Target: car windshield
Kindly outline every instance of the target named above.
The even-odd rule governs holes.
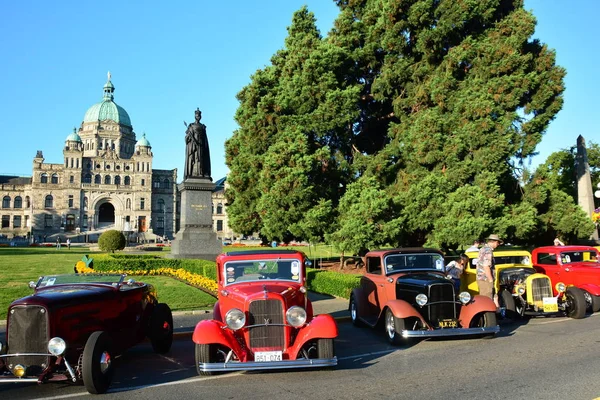
[[[297,259],[263,259],[259,260],[229,261],[224,264],[224,274],[227,284],[268,279],[275,280],[284,280],[297,282],[301,282],[301,261]]]
[[[598,262],[598,258],[596,250],[586,250],[584,251],[577,251],[561,252],[561,263],[566,264],[576,262],[580,262],[584,261],[591,262]]]
[[[434,270],[443,271],[444,265],[444,261],[442,255],[435,253],[421,254],[393,254],[385,257],[385,269],[387,274],[400,271],[418,269]]]
[[[494,256],[494,261],[495,265],[513,264],[518,265],[522,265],[531,266],[531,260],[529,256],[515,255],[509,256]]]
[[[39,279],[36,287],[45,287],[64,284],[87,284],[94,283],[115,286],[119,286],[123,281],[125,275],[117,274],[69,274],[65,275],[56,275],[44,276]]]

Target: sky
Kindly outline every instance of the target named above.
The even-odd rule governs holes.
[[[213,181],[224,177],[228,171],[225,161],[224,144],[237,128],[234,116],[239,104],[235,96],[250,80],[253,73],[269,64],[271,56],[283,46],[293,13],[305,5],[314,13],[322,35],[327,36],[339,11],[332,0],[276,0],[211,2],[207,1],[123,1],[105,0],[101,2],[24,0],[3,2],[0,6],[0,135],[3,151],[0,157],[0,175],[32,176],[32,159],[38,150],[42,150],[47,163],[63,163],[62,148],[66,137],[80,125],[88,108],[102,100],[102,89],[110,70],[115,88],[114,101],[127,111],[138,139],[145,133],[152,146],[154,169],[178,169],[178,180],[182,181],[185,155],[184,122],[193,122],[195,108],[200,108],[210,143]],[[567,69],[565,99],[563,108],[552,123],[537,148],[539,155],[529,160],[528,165],[533,168],[555,151],[575,145],[577,136],[582,135],[587,141],[600,142],[600,128],[594,117],[599,103],[600,85],[596,71],[600,62],[598,48],[600,3],[594,0],[574,0],[567,5],[559,0],[525,0],[525,8],[536,16],[538,23],[534,36],[556,51],[558,64]]]

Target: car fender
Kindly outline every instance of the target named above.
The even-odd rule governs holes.
[[[320,314],[313,318],[310,323],[300,328],[293,345],[289,349],[290,359],[296,359],[301,348],[310,340],[321,338],[336,338],[338,335],[338,328],[336,322],[332,316],[328,314]]]
[[[577,286],[581,289],[586,291],[592,295],[596,296],[600,296],[600,286],[595,284],[588,283]]]
[[[203,320],[198,323],[195,328],[192,337],[193,342],[197,344],[218,344],[226,347],[232,350],[238,357],[241,360],[245,359],[246,355],[230,329],[227,328],[225,324],[219,321],[211,320]]]
[[[365,298],[362,288],[356,288],[352,290],[351,295],[355,300],[358,308],[360,309]]]
[[[468,328],[474,316],[482,312],[496,312],[497,307],[492,299],[486,296],[479,295],[475,295],[470,302],[462,307],[459,317],[459,321],[462,327]]]
[[[392,311],[393,315],[397,318],[405,318],[416,317],[422,322],[422,326],[426,327],[428,325],[418,310],[413,306],[409,303],[403,300],[392,300],[388,301],[380,314],[380,318],[383,318],[383,313],[387,307]]]
[[[214,320],[221,322],[223,322],[223,320],[221,314],[219,303],[219,301],[216,301],[213,308],[213,316]]]

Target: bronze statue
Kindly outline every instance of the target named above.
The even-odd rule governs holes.
[[[195,122],[188,124],[184,122],[187,128],[185,137],[186,147],[186,157],[184,179],[191,178],[211,178],[211,167],[210,160],[209,145],[206,133],[206,126],[200,122],[201,116],[201,112],[198,108],[195,112]]]

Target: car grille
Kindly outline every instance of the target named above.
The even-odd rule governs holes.
[[[257,300],[250,303],[249,312],[249,325],[258,325],[249,329],[249,348],[272,348],[283,349],[284,345],[284,322],[282,301],[276,300]]]
[[[428,298],[430,303],[440,302],[438,303],[429,305],[429,322],[436,326],[440,319],[456,319],[456,307],[453,283],[449,282],[447,283],[430,284]]]
[[[49,340],[48,323],[48,316],[45,308],[38,306],[18,306],[11,309],[9,316],[9,322],[7,335],[8,349],[11,354],[20,353],[48,353],[47,346]],[[43,364],[48,364],[48,357],[44,356],[19,356],[17,357],[11,357],[8,361],[9,364],[19,364],[31,367],[26,370],[27,375],[37,374],[30,369]]]
[[[531,280],[532,290],[532,295],[534,304],[541,308],[543,307],[543,297],[552,297],[552,292],[551,283],[549,278],[544,276],[544,277],[535,278]]]

